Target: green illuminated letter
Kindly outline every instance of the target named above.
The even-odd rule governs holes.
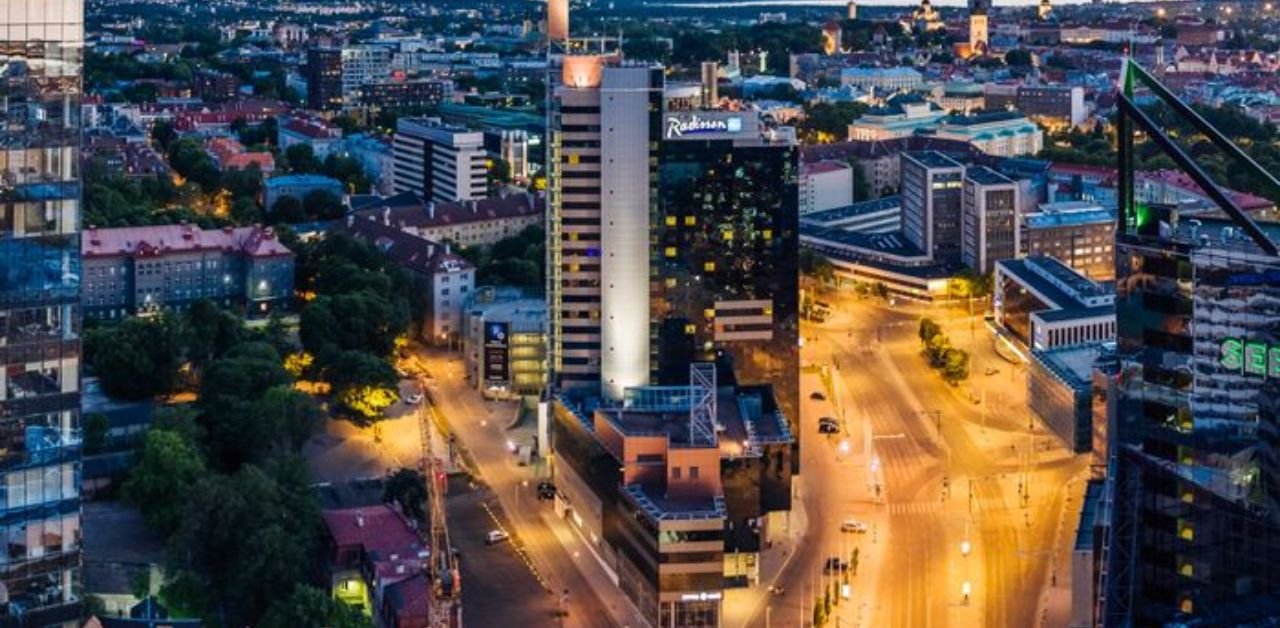
[[[1268,377],[1273,378],[1280,378],[1280,346],[1272,346],[1269,350],[1269,357],[1268,361],[1269,367],[1269,373]]]
[[[1264,343],[1256,342],[1246,342],[1244,349],[1244,371],[1249,374],[1264,376],[1265,377],[1267,373],[1267,348]]]
[[[1228,339],[1223,341],[1221,347],[1220,364],[1222,368],[1234,371],[1240,371],[1243,366],[1242,354],[1243,352],[1243,343],[1237,339]]]

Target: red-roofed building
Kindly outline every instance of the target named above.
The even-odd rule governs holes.
[[[518,234],[528,226],[542,226],[545,213],[545,197],[541,194],[519,194],[455,202],[427,202],[415,193],[409,192],[387,197],[370,196],[353,198],[351,205],[358,217],[377,219],[424,239],[436,242],[447,242],[459,246],[487,245]]]
[[[422,337],[433,343],[444,344],[460,340],[462,331],[462,309],[474,291],[475,268],[463,258],[453,253],[450,246],[422,238],[392,221],[389,210],[384,210],[382,214],[348,215],[344,229],[356,238],[374,245],[391,260],[413,273],[424,293],[427,309],[421,328]]]
[[[208,134],[227,131],[235,120],[243,120],[250,124],[257,124],[288,112],[289,108],[287,104],[277,101],[253,99],[242,99],[196,110],[188,110],[176,112],[173,117],[175,129],[180,132],[196,132]]]
[[[331,125],[322,119],[307,117],[287,117],[281,119],[278,125],[277,142],[280,150],[285,151],[292,146],[302,144],[309,145],[317,158],[323,160],[332,152],[343,139],[343,134],[341,129]]]
[[[82,257],[82,303],[86,316],[116,320],[127,315],[152,313],[164,310],[183,310],[195,301],[204,299],[226,306],[242,306],[247,316],[263,316],[291,304],[293,292],[294,254],[278,240],[272,228],[261,226],[204,230],[189,224],[104,229],[91,226],[84,231],[81,241]]]
[[[205,148],[218,167],[223,170],[243,170],[255,165],[265,174],[273,173],[275,167],[274,156],[269,152],[249,152],[237,140],[226,137],[216,137],[209,139],[206,143]]]
[[[396,508],[384,504],[375,506],[324,511],[323,517],[328,533],[328,540],[331,586],[338,599],[376,617],[377,625],[389,628],[422,628],[429,625],[432,584],[428,577],[430,550],[410,521]]]

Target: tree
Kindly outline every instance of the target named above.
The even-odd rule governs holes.
[[[948,348],[943,354],[943,360],[942,370],[944,378],[952,385],[969,377],[970,355],[962,349]]]
[[[299,174],[317,173],[322,169],[322,164],[316,156],[312,147],[308,144],[300,144],[290,145],[285,152],[285,158],[291,172]]]
[[[243,321],[235,315],[219,307],[207,299],[200,299],[190,306],[185,316],[188,329],[186,355],[196,370],[200,370],[212,360],[222,355],[245,339],[245,331]]]
[[[805,107],[806,117],[799,123],[799,130],[809,141],[822,143],[842,140],[848,137],[848,125],[864,114],[868,109],[865,104],[857,102],[838,102],[834,103],[820,102]]]
[[[1031,52],[1025,49],[1018,48],[1008,51],[1005,55],[1004,60],[1007,65],[1017,67],[1024,67],[1031,66],[1034,60]]]
[[[167,153],[171,145],[178,137],[172,122],[165,120],[158,120],[152,125],[151,136],[161,151]]]
[[[261,422],[268,424],[271,434],[271,443],[275,448],[295,452],[299,451],[321,424],[323,415],[319,407],[311,396],[288,385],[280,385],[267,390],[263,397],[254,403],[254,413]]]
[[[799,256],[799,264],[801,272],[805,275],[824,283],[828,283],[834,281],[835,277],[834,267],[826,257],[816,252],[806,248],[801,250]]]
[[[177,388],[179,369],[182,363],[183,331],[181,320],[166,315],[152,318],[127,318],[114,327],[103,327],[90,330],[85,334],[85,357],[107,395],[119,399],[138,400],[169,393]]]
[[[321,220],[332,220],[340,218],[346,213],[341,199],[328,190],[317,189],[306,194],[302,202],[304,212],[309,216]]]
[[[331,153],[324,161],[324,174],[342,182],[344,188],[352,193],[367,193],[372,186],[372,182],[360,161],[352,157]]]
[[[167,535],[177,529],[183,519],[186,500],[191,488],[206,474],[204,460],[196,446],[177,432],[153,428],[148,433],[137,463],[122,486],[122,490],[125,500],[139,508],[149,525],[159,533]]]
[[[338,351],[330,347],[320,353],[317,357],[322,375],[331,385],[333,398],[347,411],[351,414],[351,418],[361,423],[372,423],[382,418],[382,412],[399,398],[397,387],[398,380],[393,369],[384,358],[360,351]]]
[[[387,503],[397,503],[406,515],[420,522],[426,522],[426,514],[424,505],[428,497],[425,478],[421,472],[410,468],[401,468],[389,476],[384,484],[383,501]]]
[[[935,368],[943,367],[946,354],[951,348],[949,338],[944,333],[938,333],[925,342],[925,354],[931,366]]]
[[[291,383],[274,348],[264,343],[251,342],[238,345],[224,356],[212,362],[206,367],[201,384],[199,403],[202,410],[201,423],[207,434],[206,442],[212,464],[220,469],[235,470],[244,464],[261,461],[278,448],[279,443],[287,438],[281,435],[280,422],[261,416],[260,400],[273,388]]]
[[[300,585],[295,587],[289,596],[280,598],[273,602],[257,625],[261,628],[292,628],[302,626],[322,626],[328,628],[373,628],[373,623],[356,609],[315,587]]]
[[[919,326],[918,335],[922,343],[926,344],[936,336],[942,333],[941,328],[935,321],[930,318],[926,317],[921,319]]]
[[[300,338],[307,351],[319,355],[327,346],[332,345],[340,349],[360,351],[382,356],[389,355],[394,345],[394,339],[408,327],[408,315],[403,302],[395,303],[371,291],[361,291],[330,296],[324,295],[318,297],[304,307],[300,316]]]
[[[500,158],[496,158],[491,160],[487,173],[488,190],[491,196],[495,195],[502,186],[511,183],[511,168],[510,163]]]
[[[271,209],[271,213],[274,220],[289,223],[298,223],[306,221],[307,217],[301,201],[294,196],[287,195],[280,198],[276,201]]]

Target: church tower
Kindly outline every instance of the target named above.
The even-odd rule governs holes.
[[[969,0],[969,39],[970,55],[982,55],[988,53],[989,39],[988,13],[990,6],[990,0]]]
[[[848,0],[847,5],[847,20],[857,20],[857,9],[856,0]]]
[[[1053,16],[1053,9],[1050,0],[1040,0],[1037,12],[1038,19],[1041,21],[1050,21]]]

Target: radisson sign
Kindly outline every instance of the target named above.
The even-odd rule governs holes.
[[[1266,343],[1233,338],[1222,340],[1220,347],[1220,367],[1235,372],[1267,378],[1280,378],[1280,345],[1267,345]]]
[[[688,116],[667,116],[665,138],[680,138],[688,135],[705,134],[734,133],[741,132],[743,127],[741,117],[736,116],[726,117],[705,117],[695,114]]]

